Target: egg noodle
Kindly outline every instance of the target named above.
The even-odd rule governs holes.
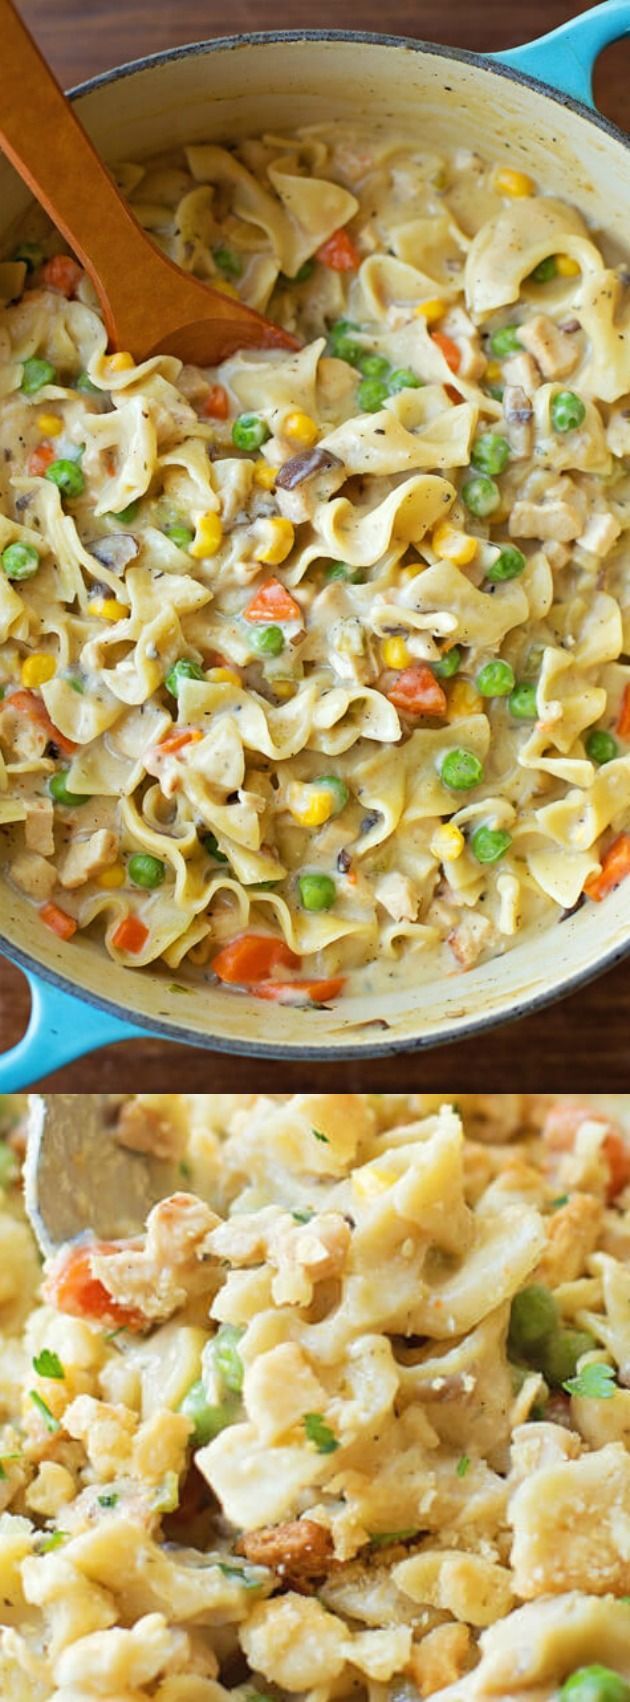
[[[0,1328],[0,1691],[5,1702],[288,1702],[296,1695],[313,1702],[414,1702],[429,1696],[464,1702],[627,1702],[630,1695],[630,1148],[607,1110],[551,1096],[337,1095],[112,1095],[110,1133],[129,1147],[173,1160],[183,1188],[153,1208],[141,1237],[102,1243],[88,1236],[61,1248],[41,1269],[21,1205],[18,1165],[24,1133],[19,1121],[0,1148],[2,1170]]]
[[[329,124],[234,145],[199,144],[117,174],[139,220],[177,263],[272,316],[301,340],[296,352],[241,352],[210,372],[162,355],[137,365],[125,351],[110,356],[90,283],[35,213],[0,268],[0,556],[0,676],[0,808],[9,877],[62,939],[92,929],[119,963],[189,966],[273,998],[320,1002],[356,985],[374,960],[386,976],[470,968],[583,903],[601,901],[630,870],[630,628],[627,530],[630,523],[630,312],[627,273],[574,208],[548,196],[524,174],[460,149],[446,160],[402,135]]]

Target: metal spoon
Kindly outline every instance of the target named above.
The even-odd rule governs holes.
[[[102,1094],[33,1094],[29,1095],[26,1156],[24,1172],[26,1209],[41,1249],[49,1257],[60,1245],[92,1230],[98,1238],[115,1239],[136,1235],[143,1230],[147,1214],[155,1203],[176,1190],[180,1183],[175,1163],[125,1149],[117,1142],[112,1114],[118,1103],[117,1096]]]
[[[2,75],[0,79],[0,145],[82,262],[97,292],[112,348],[131,352],[137,362],[159,352],[169,352],[188,362],[213,366],[242,346],[259,346],[295,349],[300,346],[294,337],[249,308],[181,270],[151,242],[128,207],[10,0],[0,0],[0,39],[2,50]]]

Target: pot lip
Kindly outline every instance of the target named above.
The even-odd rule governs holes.
[[[143,1031],[174,1042],[228,1055],[251,1056],[288,1062],[299,1060],[335,1062],[412,1053],[455,1044],[485,1030],[504,1026],[558,1001],[593,980],[630,955],[630,936],[612,947],[603,955],[589,961],[561,982],[561,986],[517,999],[510,1009],[497,1014],[491,1011],[462,1021],[454,1018],[452,1030],[446,1034],[420,1033],[410,1038],[389,1039],[375,1031],[370,1047],[355,1044],[283,1045],[201,1033],[197,1029],[179,1028],[164,1018],[145,1017],[133,1009],[86,989],[0,936],[3,954],[23,970],[112,1017],[138,1023],[140,1039]],[[398,35],[362,30],[305,29],[260,31],[211,38],[166,49],[125,62],[82,81],[67,92],[72,100],[142,72],[176,61],[224,50],[234,51],[247,46],[297,44],[310,41],[360,43],[423,53],[445,61],[468,64],[531,89],[579,116],[628,150],[630,138],[605,115],[543,81],[482,53]]]
[[[630,136],[598,110],[539,78],[502,62],[491,54],[442,44],[407,36],[375,31],[307,28],[295,30],[269,30],[245,32],[239,35],[225,35],[182,44],[133,59],[83,80],[68,91],[69,97],[75,99],[140,72],[173,62],[225,50],[234,51],[250,46],[297,44],[306,42],[361,43],[422,53],[436,58],[470,65],[532,89],[584,119],[626,150],[630,149]]]
[[[350,1041],[337,1045],[329,1042],[314,1046],[301,1043],[280,1044],[204,1033],[192,1028],[178,1028],[167,1019],[144,1015],[81,986],[0,936],[1,952],[19,968],[111,1017],[138,1024],[138,1037],[161,1037],[173,1042],[223,1054],[293,1062],[300,1060],[334,1063],[419,1052],[454,1045],[486,1030],[503,1027],[559,1001],[594,980],[630,955],[630,932],[628,938],[612,946],[603,957],[591,961],[577,970],[558,987],[518,999],[510,1008],[498,1014],[490,1012],[461,1021],[454,1017],[452,1030],[445,1034],[419,1033],[409,1038],[389,1039],[378,1032],[378,1018],[374,1018],[375,1031],[369,1046]],[[102,1044],[109,1044],[105,1035]]]

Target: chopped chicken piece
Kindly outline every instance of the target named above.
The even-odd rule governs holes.
[[[463,307],[458,305],[451,308],[440,326],[450,337],[456,340],[460,355],[458,373],[460,377],[472,381],[477,379],[484,373],[487,363],[487,359],[480,345],[480,334],[478,328]]]
[[[556,540],[548,539],[545,544],[545,553],[550,566],[557,571],[561,569],[566,565],[570,558],[570,551],[567,545]]]
[[[339,1274],[344,1267],[351,1236],[349,1225],[340,1213],[331,1211],[317,1214],[307,1223],[296,1222],[292,1214],[283,1212],[277,1215],[272,1209],[250,1214],[238,1214],[219,1225],[210,1238],[209,1247],[215,1256],[236,1266],[258,1265],[266,1258],[276,1267],[277,1275],[273,1277],[272,1291],[276,1304],[310,1304],[315,1283]]]
[[[585,499],[583,492],[576,487],[569,478],[561,477],[550,484],[540,502],[525,498],[515,502],[510,515],[509,530],[511,537],[535,538],[541,540],[549,539],[568,542],[579,537],[584,527]]]
[[[53,828],[54,820],[54,813],[52,799],[48,797],[31,799],[26,802],[26,817],[24,830],[25,844],[28,850],[36,851],[44,857],[54,854],[55,849]]]
[[[448,943],[456,959],[464,970],[471,968],[478,960],[483,950],[487,948],[494,932],[492,923],[486,918],[477,914],[465,915],[448,937]]]
[[[92,1256],[92,1272],[118,1304],[139,1310],[148,1319],[166,1319],[192,1295],[212,1292],[216,1284],[216,1264],[208,1245],[208,1237],[220,1220],[204,1202],[191,1194],[177,1193],[159,1202],[149,1214],[145,1236],[137,1242],[122,1242],[111,1251],[102,1251],[97,1247]]]
[[[503,397],[503,412],[507,427],[507,438],[510,445],[512,459],[528,458],[532,454],[533,440],[533,410],[530,399],[521,385],[506,385]]]
[[[573,336],[561,330],[557,324],[547,315],[539,313],[519,327],[519,338],[523,346],[535,359],[545,379],[553,380],[566,376],[576,366],[579,355],[579,348]]]
[[[503,365],[503,374],[506,385],[522,388],[529,396],[540,386],[541,376],[538,368],[531,354],[527,352],[520,352],[510,357]]]
[[[519,1483],[528,1479],[532,1473],[544,1468],[553,1466],[571,1458],[577,1458],[582,1452],[581,1440],[576,1432],[558,1424],[545,1421],[535,1421],[517,1425],[512,1436],[511,1452],[510,1489],[514,1490]]]
[[[115,862],[118,854],[119,842],[116,833],[107,829],[100,829],[85,839],[73,842],[59,864],[59,881],[65,889],[74,889],[96,877],[102,870]]]
[[[575,1192],[566,1204],[545,1219],[548,1240],[547,1245],[531,1280],[554,1288],[560,1283],[573,1281],[583,1273],[587,1259],[596,1247],[603,1217],[603,1203],[592,1194]]]
[[[627,402],[612,409],[608,421],[606,429],[606,439],[608,447],[614,455],[621,458],[630,454],[630,407]]]
[[[48,862],[37,852],[23,851],[11,863],[10,872],[16,884],[30,897],[42,902],[49,899],[57,883],[57,872],[53,865]]]
[[[415,920],[418,912],[419,900],[412,881],[397,871],[393,870],[379,878],[375,885],[375,898],[395,921]]]
[[[607,555],[621,533],[621,525],[611,512],[595,512],[590,515],[584,531],[578,539],[580,548],[602,558]]]

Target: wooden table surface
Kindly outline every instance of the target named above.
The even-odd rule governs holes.
[[[483,51],[498,50],[541,34],[589,7],[574,0],[523,0],[512,8],[501,1],[441,0],[354,0],[352,7],[333,0],[233,0],[228,10],[217,0],[21,0],[19,7],[63,84],[67,87],[120,62],[186,42],[237,31],[313,26],[379,29]],[[311,1067],[310,1079],[327,1088],[524,1089],[628,1089],[628,1037],[630,1030],[630,977],[624,964],[547,1011],[461,1044],[367,1064]],[[126,1088],[208,1090],[297,1088],[308,1085],[302,1064],[284,1068],[280,1083],[278,1063],[237,1060],[200,1050],[171,1046],[158,1039],[106,1049],[46,1078],[46,1086],[73,1091]],[[630,128],[630,41],[610,47],[600,60],[595,78],[599,108],[623,127]],[[23,1031],[28,1014],[28,993],[22,976],[8,963],[0,961],[0,1033],[3,1047],[13,1043]]]

